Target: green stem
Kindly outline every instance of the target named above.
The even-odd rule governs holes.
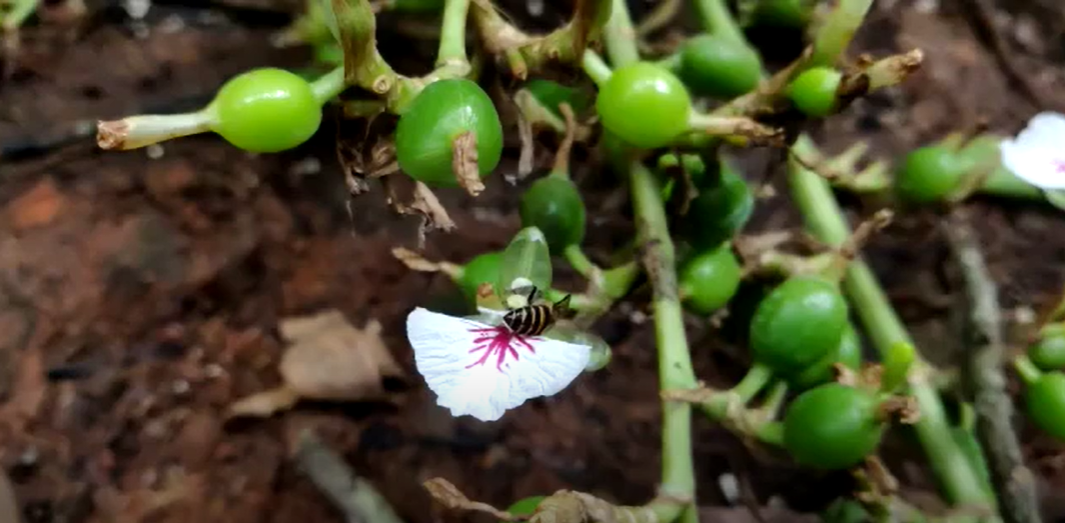
[[[1027,386],[1035,383],[1043,374],[1033,362],[1025,355],[1021,354],[1014,359],[1014,366],[1020,376]]]
[[[566,247],[563,252],[563,256],[573,269],[586,278],[590,278],[599,268],[586,256],[579,244],[574,244]]]
[[[340,66],[311,82],[312,91],[318,104],[322,105],[336,97],[348,87],[344,81],[344,67]]]
[[[466,34],[467,18],[470,0],[445,0],[438,54],[435,67],[442,67],[455,64],[465,64],[468,60],[466,49]]]
[[[636,35],[625,0],[613,0],[612,14],[605,26],[604,37],[607,53],[611,63],[615,68],[620,66],[639,61],[640,57],[635,41]]]
[[[655,64],[676,74],[680,69],[682,64],[682,58],[680,53],[674,53],[655,61]]]
[[[872,5],[873,0],[840,0],[836,7],[825,19],[814,40],[814,49],[807,66],[833,66],[849,44],[858,28],[859,28]]]
[[[986,179],[977,192],[984,194],[1013,198],[1043,201],[1045,198],[1041,190],[1022,180],[1014,175],[1003,167],[1000,167],[993,170],[989,177]]]
[[[749,402],[767,385],[772,378],[772,373],[769,368],[761,364],[756,364],[752,365],[744,377],[730,392],[734,393],[744,404]]]
[[[216,117],[213,105],[197,112],[168,115],[138,115],[115,121],[102,121],[97,124],[97,142],[99,147],[106,150],[131,150],[173,139],[211,131],[216,124]]]
[[[942,403],[935,389],[923,380],[913,379],[908,388],[917,401],[921,415],[914,427],[933,469],[942,482],[946,496],[953,504],[990,505],[987,494],[970,462],[952,437]],[[859,257],[850,264],[844,286],[874,345],[885,356],[897,342],[914,344],[868,266]],[[804,218],[807,227],[820,241],[837,246],[843,243],[849,235],[849,228],[827,182],[792,159],[788,160],[788,177],[792,195]],[[809,154],[813,145],[807,136],[801,136],[794,146],[799,155]],[[918,357],[914,365],[919,375],[924,362]]]
[[[675,266],[675,253],[658,187],[653,174],[641,164],[633,163],[631,167],[631,186],[638,240],[645,250],[644,264],[654,290],[653,306],[658,353],[660,386],[661,390],[676,390],[691,389],[697,386],[689,352],[678,294]],[[662,494],[682,499],[694,499],[695,479],[691,443],[691,409],[689,404],[681,402],[665,402],[663,406],[663,471],[660,489]]]
[[[695,5],[706,32],[721,36],[741,45],[749,46],[745,36],[729,10],[724,0],[696,0]]]
[[[591,49],[584,49],[584,55],[581,59],[581,65],[584,69],[584,73],[588,75],[596,85],[602,87],[614,72],[610,70],[610,66],[603,61],[603,57]]]

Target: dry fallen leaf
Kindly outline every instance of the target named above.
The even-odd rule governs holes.
[[[292,407],[299,399],[334,401],[376,400],[383,398],[382,378],[387,377],[402,377],[402,370],[392,357],[380,336],[381,324],[372,319],[364,329],[355,329],[339,311],[331,310],[320,314],[283,320],[279,326],[283,339],[290,344],[280,363],[280,372],[284,381],[283,386],[242,398],[230,406],[230,415],[239,416],[265,417]]]

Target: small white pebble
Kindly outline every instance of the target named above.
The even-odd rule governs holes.
[[[153,160],[157,160],[163,157],[165,153],[165,150],[163,146],[159,144],[151,144],[145,148],[145,152],[148,158]]]
[[[191,387],[188,381],[183,379],[179,379],[172,383],[171,388],[172,392],[177,395],[182,395],[188,393]]]
[[[730,504],[734,504],[739,500],[740,492],[738,479],[731,473],[725,473],[718,477],[718,484],[724,498]]]
[[[181,16],[175,15],[169,15],[157,26],[158,31],[164,34],[175,34],[184,30],[186,26],[185,20]]]
[[[923,14],[930,14],[938,11],[940,6],[939,4],[939,0],[917,0],[914,5],[914,10]]]
[[[1013,310],[1014,321],[1021,325],[1030,325],[1036,321],[1036,312],[1031,307],[1025,306],[1019,306]]]
[[[529,0],[527,4],[529,14],[535,17],[541,16],[544,12],[545,6],[545,2],[542,0]]]
[[[124,0],[123,6],[128,15],[135,20],[140,20],[144,18],[149,11],[152,5],[150,0]]]
[[[321,161],[315,157],[309,157],[295,163],[292,167],[290,171],[293,175],[301,177],[317,174],[321,172]]]
[[[637,310],[633,310],[629,315],[629,319],[633,324],[638,325],[645,323],[649,317],[643,311]]]
[[[225,375],[225,370],[219,365],[215,363],[205,365],[204,370],[204,375],[208,378],[214,379],[219,378]]]

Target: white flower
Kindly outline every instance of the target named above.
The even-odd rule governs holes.
[[[1065,115],[1052,112],[1042,112],[1032,118],[1025,129],[1019,133],[1015,139],[1009,139],[1001,141],[1000,148],[1003,165],[1018,177],[1037,187],[1044,189],[1065,189]]]
[[[537,336],[533,337],[515,335],[504,325],[495,326],[416,308],[407,318],[407,334],[414,351],[417,369],[424,377],[429,387],[438,397],[438,405],[449,408],[453,416],[470,415],[483,421],[497,421],[506,410],[514,408],[535,397],[554,395],[570,384],[586,367],[590,358],[591,347]]]

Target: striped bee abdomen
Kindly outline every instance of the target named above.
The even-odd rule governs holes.
[[[515,334],[522,336],[536,336],[540,335],[555,322],[553,307],[549,305],[532,305],[518,308],[510,311],[504,315],[503,320],[504,324]]]

